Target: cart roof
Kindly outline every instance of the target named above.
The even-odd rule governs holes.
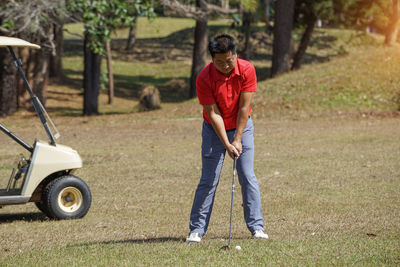
[[[10,46],[17,47],[28,47],[36,49],[40,49],[40,46],[35,44],[30,43],[21,39],[12,37],[0,36],[0,47],[6,47]]]

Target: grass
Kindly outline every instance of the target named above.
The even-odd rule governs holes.
[[[254,107],[259,110],[258,116],[322,116],[330,114],[384,112],[395,112],[400,110],[399,64],[400,46],[388,47],[383,46],[381,37],[348,30],[326,29],[316,29],[304,59],[303,69],[274,79],[269,79],[270,75],[272,47],[272,37],[265,34],[261,26],[254,26],[251,42],[253,52],[250,60],[256,67],[259,90],[254,99]],[[131,51],[124,51],[124,39],[117,39],[126,35],[124,30],[118,31],[113,42],[113,61],[115,77],[116,95],[126,100],[131,100],[131,108],[127,109],[125,103],[108,106],[103,105],[106,101],[100,101],[100,110],[101,114],[116,113],[137,112],[137,99],[140,91],[146,86],[153,85],[159,88],[164,106],[183,102],[185,106],[192,105],[192,100],[185,104],[189,91],[189,85],[193,40],[193,21],[188,19],[159,18],[151,22],[141,17],[138,24],[138,38],[136,47]],[[65,55],[63,62],[68,87],[81,91],[83,66],[82,61],[82,42],[76,39],[67,39],[65,45]],[[227,20],[210,21],[210,36],[223,32],[228,32],[240,39],[242,35],[240,28],[230,29]],[[80,113],[83,105],[79,103],[72,112],[66,109],[59,109],[57,115],[71,115]],[[79,32],[83,26],[77,24],[67,24],[71,32]],[[301,33],[297,32],[294,36],[295,43],[299,42]],[[239,52],[243,43],[239,42]],[[102,68],[105,70],[105,61]],[[194,113],[190,112],[189,117]]]
[[[95,261],[97,266],[117,266],[180,265],[202,265],[206,262],[215,266],[238,266],[243,265],[262,266],[274,264],[285,265],[307,265],[311,264],[326,265],[345,265],[351,263],[361,266],[373,264],[392,263],[390,257],[379,256],[379,247],[383,247],[388,244],[387,240],[376,239],[372,242],[366,242],[361,244],[351,252],[355,253],[351,256],[345,249],[354,244],[346,240],[328,240],[316,237],[306,241],[286,243],[271,241],[268,247],[259,246],[253,241],[247,241],[243,249],[253,251],[249,253],[243,251],[235,252],[220,252],[218,245],[211,246],[207,245],[198,246],[194,255],[192,247],[172,241],[166,241],[164,246],[159,247],[147,241],[131,242],[132,241],[101,244],[85,244],[75,247],[59,248],[53,251],[47,251],[40,254],[32,253],[33,257],[40,257],[53,264],[58,265],[68,264],[75,267],[77,261],[81,265],[92,265]],[[334,244],[339,247],[341,243],[345,245],[333,254],[326,248]],[[275,252],[287,254],[285,259],[279,259]],[[315,260],[311,263],[308,259],[307,254],[312,255]],[[59,256],[69,254],[69,259]],[[26,261],[27,265],[35,262]],[[316,241],[320,246],[313,245]]]
[[[399,79],[395,73],[400,71],[400,65],[395,63],[400,59],[400,47],[391,48],[381,47],[377,48],[371,47],[331,61],[332,62],[319,64],[317,69],[315,65],[306,66],[300,70],[259,85],[261,95],[257,96],[256,104],[263,112],[278,113],[305,114],[338,113],[387,112],[399,110],[398,96],[400,92]]]
[[[102,116],[82,117],[80,40],[66,39],[64,63],[66,83],[50,85],[46,105],[62,135],[61,143],[79,150],[85,166],[76,173],[90,185],[93,196],[92,206],[87,216],[81,220],[51,221],[38,211],[34,205],[7,206],[0,210],[0,266],[154,266],[209,265],[214,266],[325,265],[394,266],[400,265],[400,216],[399,212],[400,170],[400,119],[395,112],[400,109],[399,70],[399,46],[385,48],[374,37],[345,30],[324,29],[316,32],[302,69],[273,79],[268,79],[270,69],[271,37],[257,33],[253,34],[252,42],[254,50],[251,60],[257,68],[259,84],[253,103],[255,130],[255,171],[260,184],[265,225],[271,239],[265,242],[252,240],[244,223],[239,190],[235,193],[233,246],[240,245],[244,250],[219,251],[220,247],[227,244],[231,182],[231,160],[227,159],[223,169],[208,233],[200,245],[189,245],[183,242],[188,232],[189,215],[196,186],[200,175],[201,109],[196,99],[186,101],[187,87],[190,70],[193,22],[189,20],[166,20],[162,17],[147,25],[148,21],[139,21],[138,46],[128,53],[123,50],[123,40],[114,39],[113,54],[118,98],[113,105],[107,105],[107,96],[101,93],[99,101]],[[36,115],[21,109],[16,115],[2,118],[1,122],[29,144],[36,138],[47,139]],[[0,135],[0,185],[4,186],[19,155],[26,152],[4,135]],[[141,113],[137,108],[137,93],[150,83],[160,87],[163,101],[161,110]],[[226,30],[237,36],[241,33],[227,28],[223,21],[211,22],[210,35]],[[80,25],[70,25],[76,32]]]
[[[189,214],[200,171],[200,119],[159,119],[145,120],[134,114],[87,118],[75,117],[56,117],[56,123],[63,134],[62,143],[78,149],[84,161],[84,167],[77,174],[87,181],[93,193],[93,205],[88,215],[82,220],[66,221],[52,221],[40,214],[33,205],[3,207],[0,217],[0,259],[4,266],[52,266],[64,263],[74,266],[120,266],[206,264],[215,266],[268,265],[399,265],[399,196],[400,185],[399,142],[400,118],[354,118],[344,117],[291,120],[256,118],[256,173],[261,187],[265,224],[271,240],[264,242],[252,241],[244,223],[238,190],[234,210],[233,245],[241,245],[242,251],[219,251],[220,247],[226,244],[229,224],[231,161],[227,159],[223,170],[208,234],[200,245],[187,245],[183,241],[188,231]],[[7,123],[26,140],[31,140],[37,135],[44,135],[40,128],[22,125],[32,119],[22,117],[14,124],[12,119]],[[3,162],[10,166],[19,148],[1,135]],[[2,177],[10,172],[1,170]]]
[[[155,19],[149,20],[143,17],[139,17],[137,24],[137,38],[141,39],[154,38],[159,38],[168,37],[170,34],[184,30],[191,27],[195,27],[195,20],[186,18],[159,17]],[[83,35],[83,27],[81,23],[71,23],[66,26],[67,31],[65,33],[64,37],[68,39],[69,38],[76,38]],[[112,34],[113,38],[127,38],[129,31],[128,27],[124,29],[119,29]],[[212,26],[215,25],[222,25],[229,26],[231,21],[227,20],[211,20],[208,24]]]

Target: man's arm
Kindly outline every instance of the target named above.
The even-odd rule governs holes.
[[[240,96],[239,102],[239,106],[237,118],[236,130],[234,140],[232,144],[236,149],[239,153],[239,156],[242,152],[242,135],[247,123],[249,115],[249,109],[251,101],[253,96],[253,92],[242,92]]]
[[[209,117],[212,124],[212,126],[214,130],[225,147],[230,157],[233,158],[234,156],[238,157],[240,154],[236,148],[236,147],[232,145],[229,141],[226,131],[223,119],[219,110],[216,104],[212,104],[214,105],[205,105],[204,107]]]

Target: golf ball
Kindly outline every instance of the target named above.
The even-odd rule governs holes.
[[[235,246],[236,251],[237,250],[241,250],[241,248],[238,244],[237,246]]]

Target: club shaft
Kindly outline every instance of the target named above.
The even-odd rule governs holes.
[[[228,245],[229,249],[231,245],[232,229],[232,225],[233,211],[234,195],[235,187],[235,183],[236,165],[236,157],[234,157],[233,171],[232,186],[231,201],[230,218],[230,223],[229,234]]]

